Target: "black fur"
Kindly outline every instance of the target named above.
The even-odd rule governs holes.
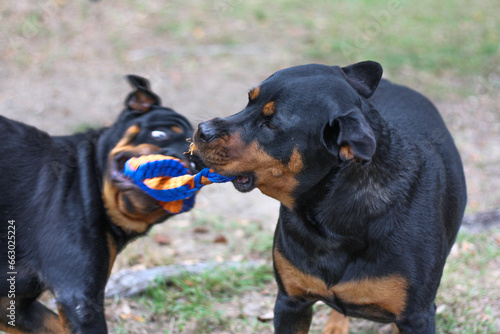
[[[0,116],[0,237],[0,301],[1,309],[0,330],[14,329],[28,333],[60,333],[64,325],[66,333],[107,333],[103,305],[104,290],[110,265],[110,253],[114,250],[118,252],[132,239],[146,232],[129,230],[117,225],[108,215],[103,196],[103,180],[107,180],[116,186],[128,190],[128,200],[135,196],[158,212],[160,208],[152,198],[147,198],[131,184],[117,183],[120,178],[119,172],[110,170],[109,162],[116,159],[109,154],[131,126],[137,125],[140,129],[130,144],[131,149],[142,144],[153,144],[157,153],[175,156],[189,163],[190,157],[184,154],[188,149],[186,138],[192,137],[192,127],[186,118],[169,108],[160,106],[160,99],[150,90],[148,80],[130,75],[129,80],[135,90],[126,99],[126,108],[112,127],[66,136],[53,137],[31,126]],[[61,326],[54,325],[58,320],[56,315],[37,302],[36,298],[46,289],[53,292],[60,310]],[[15,265],[13,270],[9,269],[7,255],[8,221],[15,221]],[[12,299],[16,304],[16,327],[9,327],[6,308]],[[9,287],[5,278],[6,272],[18,272],[15,276],[15,299],[8,297]],[[148,226],[169,218],[165,211],[158,213],[158,219]],[[154,130],[163,132],[165,136],[151,136]],[[140,153],[129,151],[120,154],[138,155]],[[173,126],[182,129],[182,133],[172,131]]]
[[[314,64],[288,68],[275,73],[261,84],[256,98],[251,99],[243,111],[232,116],[201,123],[195,135],[195,142],[203,160],[217,171],[239,177],[242,185],[235,182],[237,188],[244,191],[257,187],[267,194],[274,184],[263,184],[262,177],[267,171],[257,171],[250,166],[234,169],[233,153],[226,143],[237,135],[247,146],[255,142],[261,150],[284,165],[289,166],[294,149],[299,152],[304,166],[295,176],[297,183],[291,195],[294,201],[289,201],[281,194],[272,196],[282,201],[279,220],[275,234],[274,249],[298,271],[321,280],[330,289],[345,283],[395,276],[402,277],[408,286],[400,292],[408,294],[401,315],[390,312],[380,304],[352,303],[335,295],[288,295],[283,282],[288,279],[275,267],[279,290],[275,311],[276,333],[295,333],[310,327],[311,305],[320,299],[343,314],[385,322],[395,322],[402,333],[435,333],[435,313],[434,300],[446,258],[456,237],[466,205],[466,188],[461,160],[452,138],[438,112],[429,100],[411,89],[381,79],[382,69],[378,63],[364,62],[341,68]],[[276,109],[272,116],[264,116],[262,107],[272,100]],[[227,157],[228,163],[214,163],[216,154]]]

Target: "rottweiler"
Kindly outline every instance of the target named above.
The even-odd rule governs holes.
[[[125,108],[113,126],[66,136],[52,136],[31,126],[0,116],[0,220],[1,249],[0,254],[0,330],[12,333],[107,333],[104,311],[104,290],[116,257],[129,241],[144,234],[155,224],[163,221],[171,216],[157,202],[124,176],[122,170],[125,163],[130,157],[157,153],[176,157],[185,163],[194,173],[200,169],[199,161],[187,153],[190,144],[185,140],[192,137],[193,129],[189,121],[172,109],[162,106],[160,98],[151,90],[148,80],[131,74],[128,79],[134,90],[125,99]],[[57,305],[58,315],[36,300],[43,290],[49,290],[54,294]]]
[[[437,110],[427,98],[409,88],[381,79],[382,67],[377,62],[367,61],[344,67],[311,64],[279,70],[249,92],[248,104],[240,113],[224,118],[216,118],[199,124],[194,136],[194,143],[203,162],[222,175],[237,176],[233,182],[238,191],[247,192],[257,187],[265,194],[282,202],[274,239],[273,256],[275,274],[279,289],[275,306],[274,325],[277,333],[307,333],[312,320],[312,304],[321,300],[333,309],[323,333],[349,333],[349,316],[364,318],[378,322],[391,323],[403,333],[435,333],[435,298],[446,259],[458,232],[466,203],[466,187],[461,159],[450,134]]]

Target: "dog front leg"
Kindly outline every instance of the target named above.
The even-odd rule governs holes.
[[[104,303],[103,294],[92,294],[90,293],[78,294],[78,292],[72,292],[69,294],[58,295],[56,292],[59,316],[66,334],[108,334],[104,314]]]
[[[291,297],[279,290],[275,305],[274,312],[274,325],[276,334],[304,334],[309,332],[309,328],[312,320],[312,307],[314,302],[299,298]]]
[[[435,312],[436,308],[434,302],[429,308],[427,312],[412,312],[402,320],[396,321],[396,325],[399,329],[399,333],[404,334],[436,334],[435,321]]]

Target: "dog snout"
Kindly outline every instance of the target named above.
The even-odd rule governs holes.
[[[218,136],[216,128],[214,126],[211,121],[207,121],[199,124],[197,134],[197,138],[200,142],[209,143],[216,139]]]

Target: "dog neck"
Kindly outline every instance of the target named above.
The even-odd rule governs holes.
[[[325,233],[332,232],[339,235],[354,237],[361,237],[366,233],[368,224],[381,217],[393,207],[410,200],[412,186],[417,180],[418,155],[417,150],[396,132],[390,129],[386,122],[382,120],[377,112],[377,117],[371,117],[372,125],[377,131],[377,150],[371,162],[364,165],[358,162],[350,161],[335,165],[319,184],[297,198],[297,204],[293,211],[304,222]],[[405,147],[404,151],[397,148]],[[316,203],[313,207],[310,203]],[[388,230],[391,226],[385,226]]]

